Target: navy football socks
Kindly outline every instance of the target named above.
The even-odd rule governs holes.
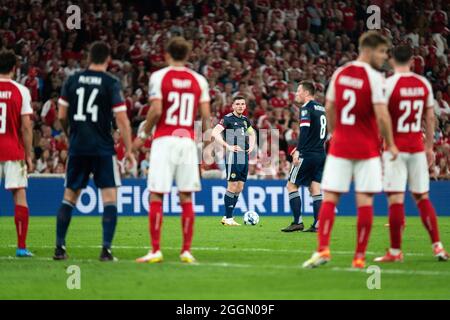
[[[301,211],[301,199],[299,194],[298,191],[293,192],[289,193],[289,201],[292,213],[293,213],[294,218],[294,222],[295,224],[299,224],[303,222],[302,220]]]
[[[56,236],[56,246],[65,246],[65,239],[66,235],[71,219],[72,215],[72,211],[75,205],[69,202],[70,201],[63,200],[61,205],[58,211],[57,217]]]
[[[102,217],[103,235],[103,247],[109,249],[111,246],[114,235],[117,222],[117,208],[116,204],[105,204],[104,208],[103,219]]]

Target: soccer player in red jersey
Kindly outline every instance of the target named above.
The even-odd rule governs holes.
[[[329,261],[331,256],[329,248],[330,236],[335,216],[335,209],[341,194],[348,192],[353,177],[355,184],[357,211],[357,244],[352,266],[356,268],[363,268],[365,264],[365,253],[369,238],[373,219],[373,195],[382,191],[382,168],[379,149],[379,132],[385,138],[388,150],[392,158],[396,158],[398,151],[394,143],[391,122],[383,90],[384,82],[383,76],[373,68],[380,68],[386,60],[389,41],[382,35],[374,31],[363,33],[359,40],[359,55],[356,61],[350,62],[334,72],[326,96],[326,111],[328,119],[329,131],[332,135],[329,153],[326,162],[322,182],[324,197],[319,215],[318,250],[302,266],[306,268],[316,267]]]
[[[146,262],[151,263],[162,262],[163,258],[160,248],[160,240],[163,211],[162,207],[164,194],[170,193],[174,178],[178,188],[182,210],[182,221],[183,243],[180,258],[182,262],[191,263],[196,262],[191,253],[191,247],[195,214],[193,210],[192,193],[201,189],[197,149],[194,139],[194,121],[199,110],[203,121],[203,130],[209,129],[210,107],[209,87],[205,78],[199,74],[185,67],[191,50],[191,44],[181,37],[174,37],[167,45],[165,58],[169,66],[153,73],[150,79],[149,88],[149,98],[151,106],[146,118],[144,130],[138,133],[138,137],[134,143],[134,148],[138,148],[156,125],[150,157],[150,170],[148,180],[148,186],[151,193],[149,219],[152,248],[147,255],[137,259],[137,262]]]
[[[14,52],[9,50],[4,50],[0,52],[0,151],[0,183],[3,176],[5,180],[5,189],[12,191],[15,207],[15,221],[18,243],[16,254],[17,257],[31,257],[32,253],[26,248],[26,240],[28,228],[29,214],[25,188],[27,187],[27,170],[32,173],[33,165],[31,158],[32,148],[32,125],[30,117],[33,113],[31,105],[31,98],[29,90],[24,86],[12,80],[15,73],[16,57]]]
[[[394,133],[394,140],[400,152],[399,157],[394,161],[389,161],[389,151],[383,153],[384,173],[383,189],[388,194],[390,237],[391,246],[385,256],[376,258],[375,262],[389,262],[402,261],[401,243],[405,217],[404,205],[405,193],[407,182],[418,207],[421,219],[431,239],[434,256],[441,261],[447,261],[449,257],[440,240],[436,214],[429,197],[429,173],[428,168],[433,162],[433,142],[435,118],[433,109],[434,101],[432,88],[427,79],[410,71],[413,53],[411,48],[406,45],[399,45],[393,51],[393,65],[396,73],[386,80],[386,95]],[[425,147],[422,135],[422,117],[425,121]]]

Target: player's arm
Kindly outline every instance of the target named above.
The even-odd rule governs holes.
[[[58,119],[60,123],[63,130],[67,137],[69,136],[69,132],[68,131],[69,127],[69,123],[67,113],[67,105],[66,105],[59,103],[58,104]]]
[[[383,103],[374,103],[374,110],[379,129],[382,136],[385,139],[386,145],[388,149],[392,155],[392,160],[395,160],[397,157],[399,152],[394,142],[393,132],[392,127],[391,118],[388,109],[387,104]]]
[[[33,132],[31,116],[33,114],[33,110],[31,106],[31,96],[28,89],[26,89],[21,92],[22,94],[21,120],[21,135],[23,143],[25,154],[25,159],[27,166],[27,171],[32,172],[34,171],[32,159],[31,155],[32,155]]]
[[[430,108],[426,108],[425,119],[425,141],[427,160],[430,167],[433,163],[434,161],[434,157],[433,146],[434,142],[435,120],[435,116],[434,111],[432,107],[428,107]]]
[[[249,126],[247,130],[247,132],[249,136],[249,150],[246,152],[250,154],[254,149],[256,144],[256,134],[254,129],[252,128],[254,127]]]
[[[115,118],[116,124],[120,132],[123,141],[125,146],[125,156],[126,158],[130,163],[131,166],[135,161],[134,155],[132,151],[132,144],[131,129],[130,122],[127,115],[126,111],[120,111],[115,113]]]
[[[58,100],[58,119],[60,123],[63,130],[67,137],[69,137],[68,128],[69,128],[68,113],[67,113],[69,105],[67,98],[69,78],[64,82],[64,83],[62,87],[60,96]]]
[[[325,105],[327,122],[328,131],[331,135],[333,133],[335,126],[336,121],[336,117],[335,106],[334,101],[327,100]]]
[[[212,133],[212,137],[214,137],[214,141],[218,143],[224,147],[228,150],[234,152],[241,151],[242,149],[238,146],[233,146],[229,145],[224,139],[223,140],[222,133],[225,129],[225,127],[221,124],[217,124],[213,129]]]
[[[34,171],[32,159],[31,155],[32,153],[32,146],[33,134],[32,123],[31,119],[29,115],[22,115],[21,118],[21,131],[25,152],[25,158],[27,165],[28,172],[32,172]]]
[[[393,161],[397,158],[399,151],[396,146],[394,142],[392,123],[388,108],[389,94],[385,89],[386,83],[384,78],[379,73],[375,72],[373,73],[369,73],[369,79],[371,86],[372,94],[371,101],[373,105],[375,115],[379,130],[381,134],[385,141],[388,150],[392,156],[391,160]]]
[[[435,103],[433,91],[431,85],[428,81],[424,81],[428,89],[428,94],[426,104],[427,108],[426,109],[424,118],[425,122],[425,149],[427,158],[428,166],[432,166],[434,162],[434,154],[433,147],[434,143],[435,123],[435,114],[434,107]]]

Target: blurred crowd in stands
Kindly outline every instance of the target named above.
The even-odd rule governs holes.
[[[324,104],[324,93],[333,72],[337,67],[357,57],[357,38],[366,29],[367,7],[373,3],[381,8],[381,32],[395,44],[408,42],[414,49],[414,72],[426,76],[432,83],[435,96],[435,112],[437,116],[435,139],[436,160],[429,170],[433,179],[450,179],[450,61],[448,20],[449,2],[439,0],[422,1],[404,0],[369,1],[295,0],[224,0],[120,1],[81,0],[77,2],[81,9],[81,30],[70,30],[66,27],[67,9],[72,1],[60,0],[0,0],[0,47],[13,48],[20,58],[15,78],[31,90],[34,113],[34,153],[37,173],[65,173],[68,141],[57,120],[57,99],[64,79],[87,66],[87,49],[94,40],[104,40],[110,44],[113,55],[109,71],[121,79],[129,117],[135,130],[148,111],[148,81],[151,73],[164,66],[164,44],[171,36],[180,35],[193,41],[193,49],[188,66],[203,74],[209,80],[212,111],[212,127],[231,110],[231,98],[237,94],[247,97],[247,113],[255,129],[278,129],[280,134],[270,139],[279,139],[279,156],[277,161],[258,151],[254,152],[250,165],[249,178],[287,178],[290,166],[290,153],[296,144],[299,132],[298,107],[294,103],[294,94],[300,80],[313,80],[317,90],[317,100]],[[122,166],[123,177],[145,176],[149,169],[148,157],[152,141],[148,141],[136,155],[139,161],[133,169]],[[203,177],[222,177],[223,166],[216,158],[201,164]],[[122,159],[124,151],[118,132],[114,136],[118,158]],[[385,74],[390,75],[389,67],[386,63]]]

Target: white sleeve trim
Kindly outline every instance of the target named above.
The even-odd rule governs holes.
[[[125,105],[121,105],[123,106],[120,106],[113,108],[113,112],[116,113],[121,112],[125,112],[127,111],[127,107]]]
[[[61,106],[66,106],[66,108],[69,104],[67,101],[60,97],[58,100],[58,104],[63,105]]]
[[[385,80],[381,73],[375,70],[370,67],[366,67],[366,71],[368,76],[369,82],[371,89],[371,101],[374,105],[375,104],[381,103],[386,104],[387,102],[386,96],[384,92],[385,86]]]
[[[22,98],[21,115],[28,115],[33,113],[33,110],[31,104],[31,97],[30,92],[28,88],[18,83],[14,82],[19,90]]]

